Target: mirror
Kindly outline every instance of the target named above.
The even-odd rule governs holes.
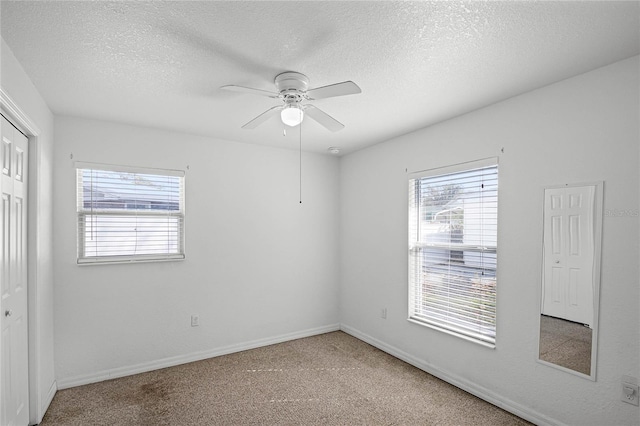
[[[538,359],[542,363],[595,380],[600,274],[603,183],[568,185],[544,188],[542,275]]]

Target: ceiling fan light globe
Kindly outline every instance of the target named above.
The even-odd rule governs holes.
[[[304,115],[304,111],[298,107],[293,106],[287,107],[282,109],[281,114],[281,119],[284,124],[291,127],[294,127],[298,125],[303,121]]]

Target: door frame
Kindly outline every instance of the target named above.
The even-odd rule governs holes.
[[[38,296],[37,278],[39,273],[37,258],[38,228],[37,213],[39,186],[38,178],[40,173],[38,163],[41,131],[35,124],[9,96],[0,86],[0,111],[10,122],[28,137],[28,144],[29,150],[28,161],[29,171],[28,169],[27,225],[27,301],[28,335],[28,360],[29,424],[37,424],[44,414],[39,412],[41,407],[40,388],[38,369],[40,354],[38,342],[40,333],[37,308]]]

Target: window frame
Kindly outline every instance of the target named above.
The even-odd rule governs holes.
[[[185,179],[186,173],[182,170],[137,167],[131,166],[84,162],[75,162],[76,182],[76,212],[77,252],[76,261],[78,265],[123,264],[154,262],[180,261],[185,259]],[[83,188],[81,180],[81,173],[86,170],[90,170],[147,175],[154,175],[164,177],[179,177],[179,185],[178,210],[150,210],[134,209],[130,212],[116,209],[104,211],[83,208]],[[178,248],[175,253],[139,254],[86,256],[86,245],[85,240],[86,222],[85,218],[93,215],[108,217],[134,217],[177,218],[177,240]]]
[[[484,159],[410,173],[408,177],[408,307],[408,321],[455,336],[491,348],[496,347],[497,311],[498,236],[498,196],[499,192],[498,177],[498,157],[493,157]],[[421,214],[420,206],[423,198],[416,199],[416,182],[423,178],[432,179],[449,175],[456,176],[484,169],[495,169],[495,222],[492,226],[490,237],[495,238],[495,245],[489,244],[483,239],[482,244],[471,244],[457,243],[439,244],[422,240],[420,228]],[[465,327],[457,326],[451,321],[429,319],[428,315],[423,313],[427,310],[425,303],[415,299],[425,294],[424,285],[426,281],[417,267],[424,271],[424,254],[422,250],[426,247],[435,250],[449,250],[446,260],[450,268],[452,264],[453,251],[460,252],[481,253],[484,280],[484,253],[492,254],[495,273],[493,295],[489,302],[493,304],[493,336],[486,331],[475,333]],[[459,269],[472,270],[470,266],[464,265],[464,260]],[[451,287],[453,280],[448,276],[447,290]],[[480,229],[485,229],[487,226],[482,218]],[[446,296],[447,301],[456,300],[455,297]],[[441,181],[445,184],[451,183],[453,179]],[[431,317],[435,316],[431,311]]]

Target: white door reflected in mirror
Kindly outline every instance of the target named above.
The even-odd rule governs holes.
[[[600,248],[602,221],[602,183],[586,185],[546,188],[544,192],[543,266],[542,277],[539,343],[539,360],[552,365],[595,379],[595,339],[597,328],[597,313],[599,286]]]

